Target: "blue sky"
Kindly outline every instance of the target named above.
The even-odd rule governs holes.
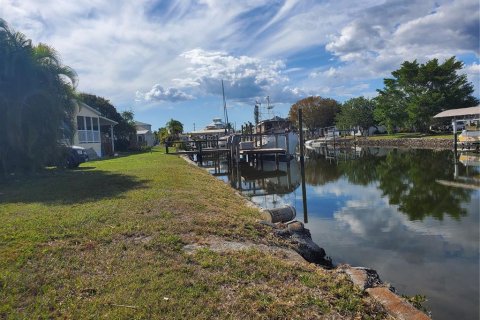
[[[424,62],[433,58],[444,59],[454,55],[465,64],[464,72],[475,87],[475,95],[479,97],[479,2],[475,0],[444,1],[416,0],[397,1],[297,0],[270,1],[254,0],[236,1],[224,0],[170,1],[140,0],[134,1],[78,0],[74,1],[0,0],[0,17],[6,20],[12,28],[25,34],[35,43],[42,42],[53,46],[62,57],[63,63],[75,69],[79,77],[78,90],[108,98],[120,111],[133,109],[136,119],[152,124],[155,129],[163,126],[171,118],[181,121],[187,131],[204,127],[214,117],[223,115],[221,85],[223,78],[230,120],[238,126],[247,121],[253,121],[253,107],[256,100],[265,104],[265,96],[270,97],[277,115],[286,116],[292,103],[310,95],[318,95],[343,101],[361,95],[372,97],[383,85],[382,81],[405,60]]]

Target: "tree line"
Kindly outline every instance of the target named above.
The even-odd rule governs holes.
[[[298,120],[298,110],[302,108],[304,127],[313,132],[318,128],[335,126],[339,129],[348,129],[358,128],[362,134],[367,133],[370,127],[384,125],[388,133],[393,133],[398,130],[414,132],[427,132],[435,114],[448,109],[464,108],[478,105],[479,101],[473,95],[474,89],[473,84],[469,83],[465,74],[459,74],[464,65],[461,61],[457,61],[455,57],[451,57],[440,64],[438,59],[433,59],[423,64],[419,64],[416,60],[404,62],[399,69],[392,72],[392,77],[384,79],[384,88],[377,90],[378,95],[374,98],[357,97],[347,100],[342,104],[333,99],[314,96],[300,100],[291,106],[289,113],[289,117],[295,124]]]

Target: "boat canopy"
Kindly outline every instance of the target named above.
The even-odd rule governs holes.
[[[434,116],[434,118],[445,118],[449,117],[470,116],[479,116],[480,114],[480,105],[477,106],[468,108],[464,108],[452,109],[441,112]]]

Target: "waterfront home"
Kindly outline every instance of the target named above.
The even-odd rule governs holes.
[[[74,145],[82,147],[86,149],[89,156],[92,159],[96,157],[102,157],[106,155],[113,155],[115,150],[113,128],[117,123],[117,122],[102,116],[100,112],[93,108],[82,102],[78,101],[75,112],[75,128],[76,130],[73,141]]]
[[[155,143],[155,138],[153,133],[151,129],[151,125],[143,122],[135,121],[137,144],[139,146],[146,146],[150,147],[154,145]]]

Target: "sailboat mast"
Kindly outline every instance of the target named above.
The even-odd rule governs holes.
[[[228,114],[227,109],[225,96],[224,87],[223,78],[221,82],[222,84],[222,93],[223,97],[224,111],[224,118],[226,126],[228,127]],[[227,127],[226,130],[227,132]]]

